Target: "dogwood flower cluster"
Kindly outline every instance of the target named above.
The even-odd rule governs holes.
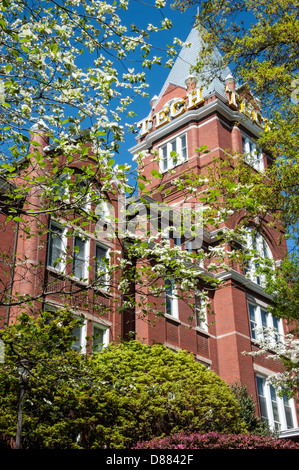
[[[245,353],[252,356],[258,356],[263,355],[268,359],[282,362],[286,366],[284,372],[277,372],[267,377],[267,382],[271,384],[282,394],[286,391],[295,393],[298,389],[299,365],[299,340],[293,334],[279,335],[276,329],[270,328],[264,328],[262,333],[256,341],[259,349],[253,352]]]

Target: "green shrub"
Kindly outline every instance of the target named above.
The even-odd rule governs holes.
[[[26,386],[23,410],[22,447],[27,449],[110,448],[129,448],[142,440],[148,440],[156,436],[162,437],[181,432],[210,432],[237,433],[242,431],[242,421],[239,415],[239,406],[231,390],[216,374],[194,360],[193,356],[183,351],[173,352],[162,345],[146,346],[137,341],[110,345],[100,353],[89,356],[71,350],[72,332],[75,324],[71,311],[54,313],[41,312],[36,319],[24,313],[17,322],[0,332],[0,338],[6,343],[5,362],[0,365],[0,447],[10,447],[15,439],[20,388],[18,362],[22,357],[30,361],[30,372]]]
[[[95,358],[103,381],[110,388],[102,398],[106,407],[111,403],[109,418],[102,420],[102,424],[98,426],[96,434],[101,428],[101,439],[96,441],[100,447],[104,443],[108,446],[120,445],[128,447],[135,442],[157,436],[164,436],[183,431],[193,432],[195,431],[240,432],[242,428],[238,404],[228,386],[212,371],[194,360],[192,355],[184,351],[173,352],[162,345],[146,346],[137,341],[133,341],[116,345],[111,345],[102,353]],[[117,435],[113,436],[116,429]]]

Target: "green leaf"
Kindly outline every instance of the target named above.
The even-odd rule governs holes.
[[[152,169],[151,172],[152,176],[156,178],[162,178],[162,174],[157,171],[156,169]]]
[[[138,186],[140,190],[144,190],[146,186],[145,185],[143,182],[138,182]]]

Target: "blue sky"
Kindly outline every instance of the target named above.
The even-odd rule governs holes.
[[[165,50],[167,44],[173,44],[173,39],[177,37],[185,42],[194,23],[196,10],[196,7],[190,8],[184,13],[174,10],[168,6],[162,10],[164,16],[171,19],[173,24],[172,29],[161,31],[152,35],[150,40],[156,47],[154,55],[166,57]],[[158,95],[169,73],[170,69],[162,66],[154,65],[151,70],[143,69],[146,73],[148,85],[150,85],[148,89],[149,98],[138,98],[134,101],[134,105],[133,109],[136,114],[129,122],[137,122],[147,116],[150,110],[150,106],[149,101],[155,94]],[[160,11],[152,7],[154,0],[148,0],[144,2],[137,0],[131,0],[129,10],[120,15],[126,25],[133,23],[138,27],[146,28],[148,24],[159,25],[163,19],[163,17]],[[116,163],[131,163],[132,156],[127,150],[136,144],[135,135],[126,133],[125,143],[121,145],[119,154],[116,158]],[[132,63],[127,66],[138,68],[138,63]],[[140,56],[135,58],[140,60]]]

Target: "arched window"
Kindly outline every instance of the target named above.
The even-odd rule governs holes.
[[[245,261],[244,266],[245,273],[248,278],[255,282],[259,285],[264,286],[265,284],[265,275],[260,272],[261,268],[266,264],[266,259],[270,260],[273,259],[272,253],[268,244],[264,237],[258,232],[257,232],[252,228],[248,228],[246,236],[246,246],[248,257]]]

